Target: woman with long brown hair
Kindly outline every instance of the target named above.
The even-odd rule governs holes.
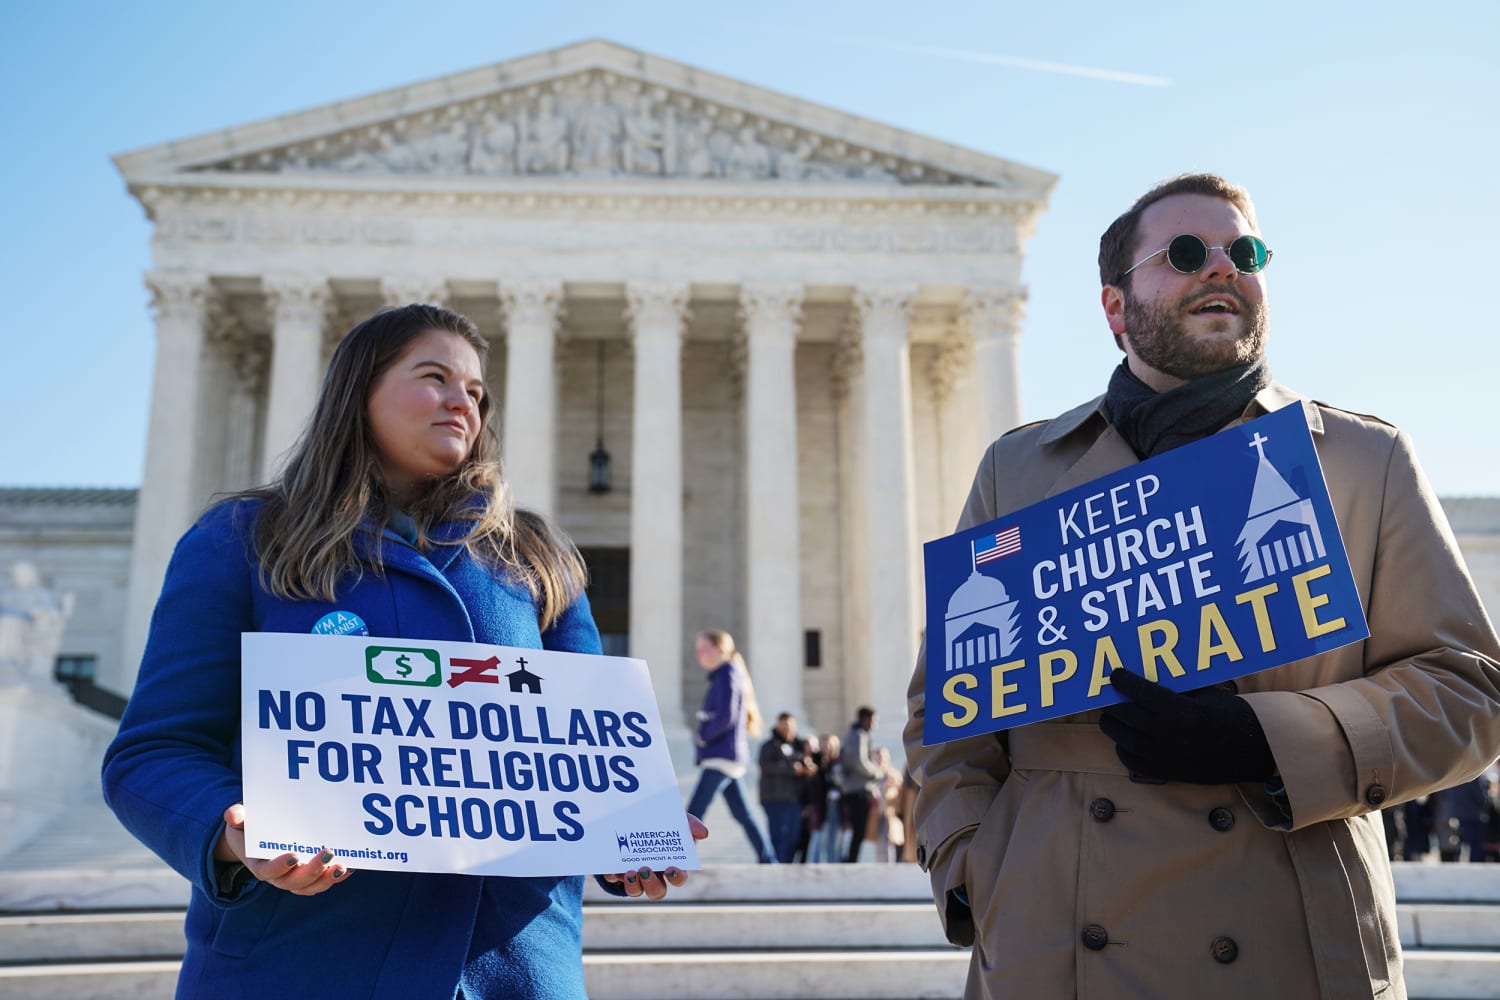
[[[502,878],[370,870],[354,875],[328,851],[305,860],[292,853],[262,860],[246,853],[240,772],[240,634],[253,631],[405,637],[599,653],[599,639],[584,592],[585,570],[576,548],[537,515],[516,509],[500,468],[484,373],[487,343],[469,318],[443,308],[413,305],[382,312],[353,328],[334,352],[310,423],[276,481],[213,506],[181,539],[166,574],[136,686],[104,766],[105,796],[123,824],[193,883],[178,996],[375,997],[582,998],[581,877]],[[658,897],[685,876],[670,868],[664,875],[611,877],[625,894]]]

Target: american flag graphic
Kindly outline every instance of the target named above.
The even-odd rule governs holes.
[[[976,568],[982,564],[1020,552],[1021,548],[1020,527],[1015,526],[996,533],[975,539],[972,543],[974,564]]]

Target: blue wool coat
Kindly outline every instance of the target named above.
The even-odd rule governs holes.
[[[382,998],[413,1000],[453,997],[466,967],[465,998],[583,999],[581,877],[505,878],[364,870],[316,896],[303,897],[256,882],[232,900],[218,896],[212,855],[227,807],[242,800],[240,772],[240,633],[250,631],[307,633],[323,615],[339,609],[360,615],[372,636],[461,641],[598,653],[601,645],[586,599],[582,596],[543,634],[530,593],[473,559],[463,546],[440,547],[427,557],[391,532],[359,536],[366,555],[378,544],[387,569],[382,580],[369,570],[340,584],[338,602],[282,600],[261,589],[251,547],[256,502],[232,501],[211,509],[181,540],[170,562],[135,689],[103,766],[105,799],[125,826],[193,884],[177,997]],[[433,532],[439,538],[459,538],[466,526],[452,523]]]
[[[709,684],[698,719],[696,762],[700,763],[706,759],[722,759],[744,764],[749,762],[744,676],[733,663],[725,662],[709,673]]]

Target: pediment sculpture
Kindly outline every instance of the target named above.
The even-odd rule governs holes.
[[[990,182],[960,177],[906,159],[855,146],[834,138],[607,73],[588,73],[365,127],[253,155],[237,157],[200,168],[213,171],[493,177],[652,177],[698,179],[865,182],[891,184],[994,185]]]

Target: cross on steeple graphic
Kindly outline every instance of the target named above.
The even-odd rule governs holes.
[[[1246,584],[1314,564],[1327,555],[1317,517],[1310,500],[1296,492],[1266,456],[1266,446],[1270,438],[1257,430],[1246,443],[1258,453],[1257,466],[1245,524],[1237,539],[1243,580]]]

